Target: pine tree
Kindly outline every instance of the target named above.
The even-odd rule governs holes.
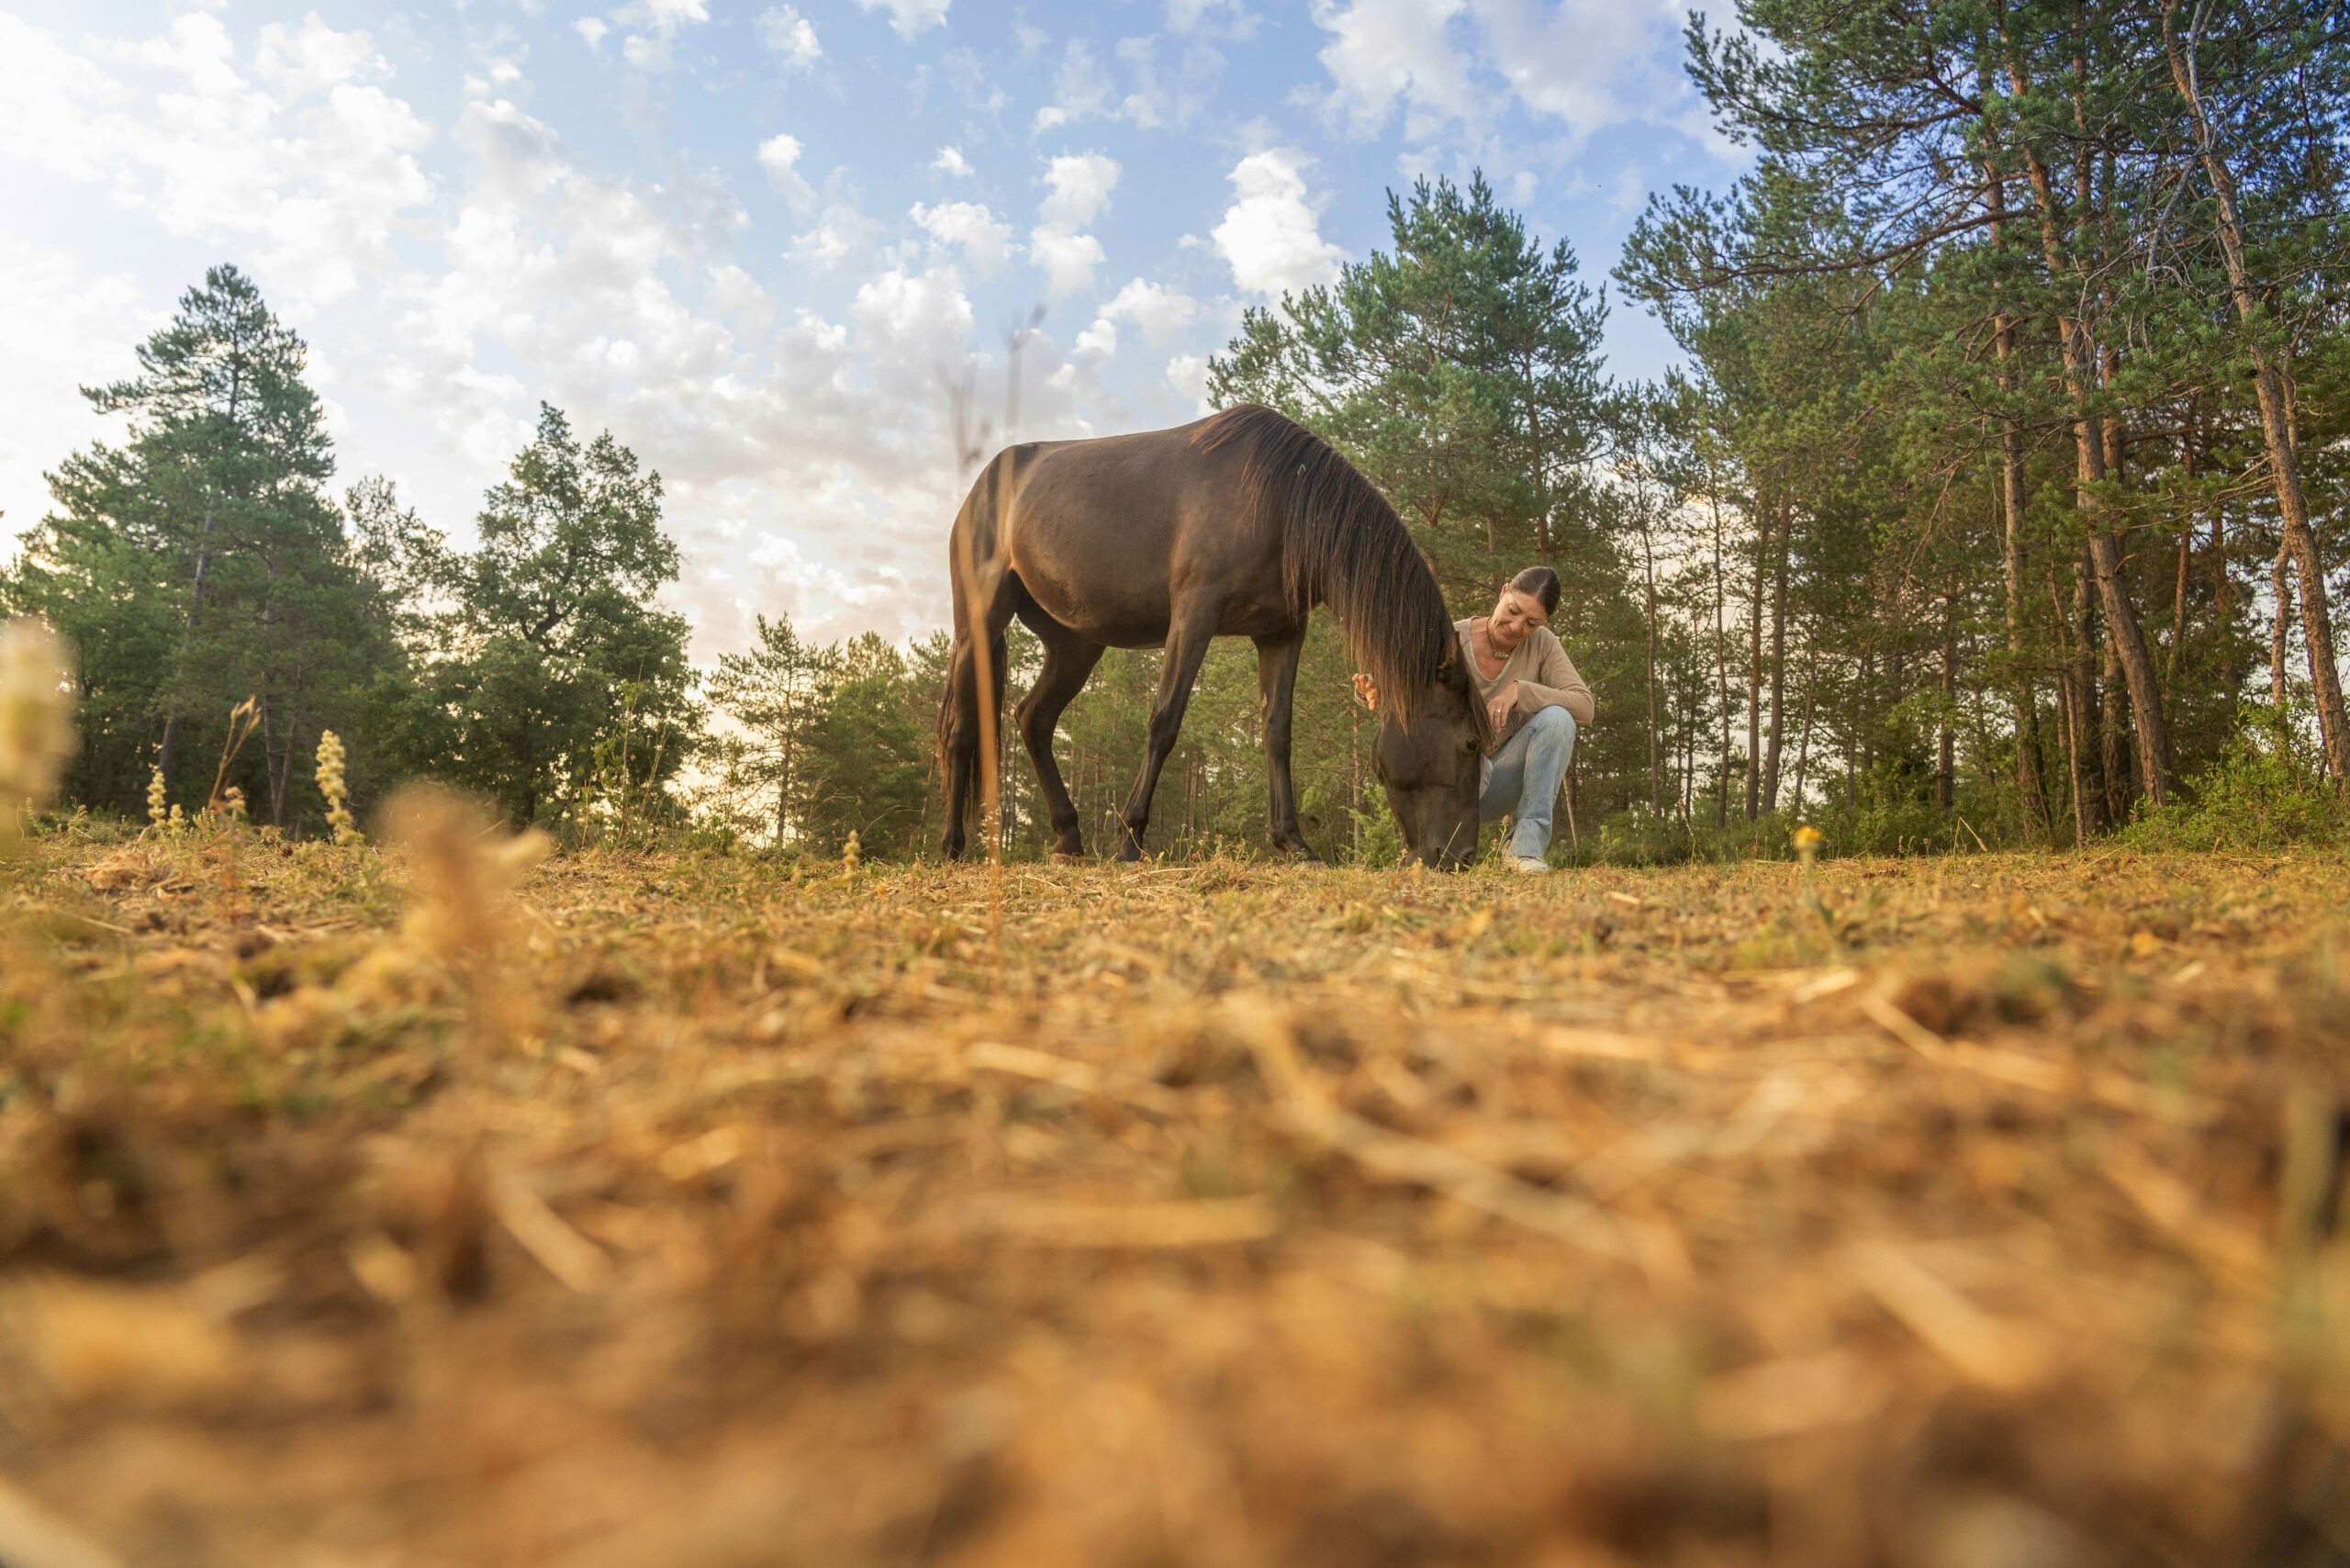
[[[767,820],[778,846],[789,842],[793,833],[793,808],[809,733],[818,714],[826,682],[838,660],[832,650],[813,648],[800,637],[786,616],[770,621],[763,615],[755,619],[754,645],[745,653],[722,655],[706,687],[711,704],[741,726],[740,743],[728,759],[736,785],[769,801]]]
[[[322,727],[348,727],[362,691],[397,659],[381,588],[359,568],[338,510],[322,487],[333,467],[319,400],[304,379],[307,348],[237,268],[219,265],[183,297],[173,321],[138,349],[139,375],[84,392],[96,409],[129,417],[129,440],[72,455],[49,478],[57,509],[23,540],[22,558],[0,591],[12,602],[45,614],[80,646],[85,746],[70,786],[84,802],[135,811],[153,766],[174,803],[201,804],[214,768],[184,769],[190,744],[210,750],[230,709],[249,696],[259,703],[263,745],[228,780],[268,800],[274,824],[290,825],[301,768]]]

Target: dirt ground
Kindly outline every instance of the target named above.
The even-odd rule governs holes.
[[[2335,1238],[2350,1045],[2345,861],[2087,854],[1456,877],[1238,864],[800,870],[720,857],[530,856],[440,823],[403,857],[211,830],[168,841],[37,838],[0,883],[0,1562],[48,1564],[1039,1565],[1896,1564],[1931,1568],[2350,1562],[2350,1243]]]

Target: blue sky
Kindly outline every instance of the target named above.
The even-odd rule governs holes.
[[[129,351],[212,262],[241,264],[308,342],[337,436],[342,482],[382,472],[457,538],[546,398],[589,430],[609,427],[665,476],[687,573],[671,598],[694,619],[700,657],[741,644],[751,613],[782,611],[827,639],[872,627],[897,638],[944,624],[944,532],[963,484],[954,411],[962,387],[964,443],[1000,433],[1006,413],[1006,337],[1024,321],[1019,420],[1024,435],[1100,433],[1179,422],[1198,413],[1203,370],[1248,307],[1319,280],[1383,243],[1385,192],[1417,176],[1484,172],[1546,239],[1568,238],[1598,284],[1651,188],[1727,183],[1743,160],[1711,133],[1680,69],[1680,9],[1637,0],[1317,0],[1303,6],[1214,0],[1009,6],[966,0],[471,0],[458,5],[0,3],[0,297],[7,300],[10,371],[0,389],[0,530],[12,535],[44,510],[43,468],[106,430],[73,388],[130,372]],[[1671,344],[1637,308],[1617,308],[1607,343],[1617,374],[1655,375]]]

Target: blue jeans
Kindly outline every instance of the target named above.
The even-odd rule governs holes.
[[[1482,764],[1481,822],[1491,823],[1508,817],[1516,819],[1508,847],[1510,855],[1531,859],[1544,858],[1550,843],[1554,805],[1575,744],[1577,726],[1571,713],[1562,707],[1550,706],[1536,711],[1497,754]]]

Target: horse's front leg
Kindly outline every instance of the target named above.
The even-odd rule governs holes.
[[[1304,838],[1298,816],[1291,760],[1294,686],[1304,637],[1303,629],[1292,634],[1255,639],[1259,654],[1261,712],[1268,773],[1270,838],[1275,847],[1304,860],[1319,859]]]
[[[1152,800],[1160,772],[1179,736],[1187,704],[1217,618],[1214,607],[1188,608],[1179,605],[1165,644],[1162,673],[1148,726],[1147,751],[1143,769],[1123,812],[1123,830],[1116,854],[1118,859],[1130,862],[1140,857]]]
[[[1056,835],[1055,854],[1063,857],[1078,857],[1084,851],[1079,812],[1069,796],[1053,752],[1053,738],[1060,715],[1084,685],[1104,651],[1102,645],[1083,641],[1040,613],[1029,624],[1037,630],[1045,650],[1042,666],[1031,689],[1017,710],[1016,722],[1037,774]]]

